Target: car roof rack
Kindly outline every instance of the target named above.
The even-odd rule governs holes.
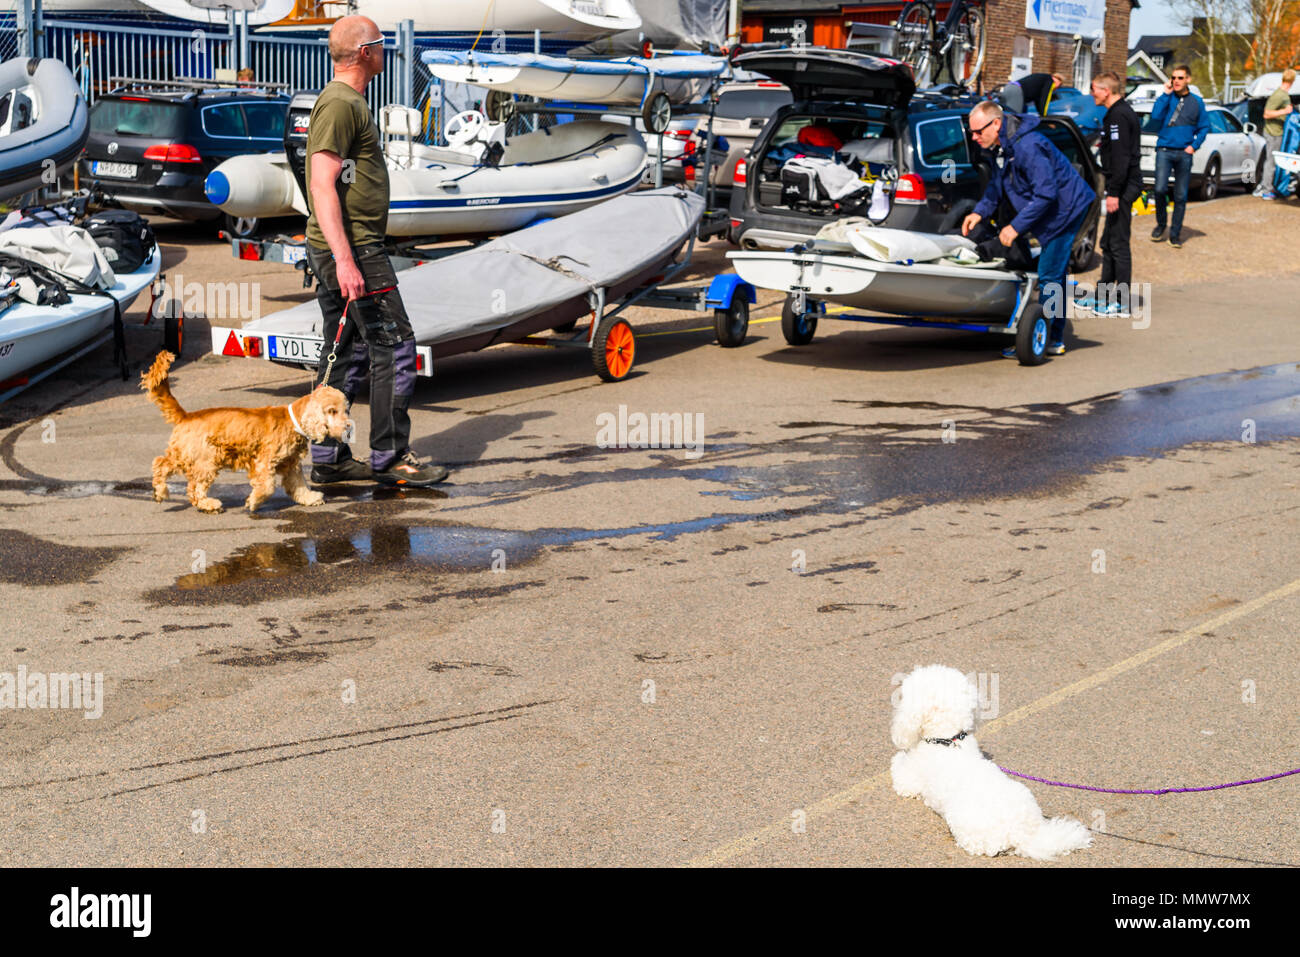
[[[109,82],[112,93],[133,90],[142,92],[152,89],[158,92],[184,92],[187,98],[210,92],[242,92],[272,96],[291,89],[291,84],[254,81],[222,81],[203,78],[182,77],[175,80],[164,80],[149,78],[123,77],[110,77]]]

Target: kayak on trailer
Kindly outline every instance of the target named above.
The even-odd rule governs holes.
[[[476,85],[500,92],[575,103],[620,106],[641,106],[653,93],[663,92],[673,104],[687,103],[697,98],[708,82],[717,79],[727,68],[726,58],[700,54],[676,55],[649,58],[631,57],[608,60],[583,60],[539,54],[504,54],[426,50],[421,55],[431,74],[447,81]]]
[[[115,284],[94,294],[69,290],[70,301],[61,305],[37,305],[21,301],[0,312],[0,382],[6,382],[52,359],[62,356],[111,329],[116,309],[124,312],[159,275],[160,253],[155,245],[149,258],[133,272],[115,274]]]
[[[703,197],[673,187],[628,194],[566,217],[534,225],[470,249],[400,272],[399,287],[420,351],[420,374],[431,375],[431,359],[482,349],[495,344],[517,341],[549,329],[564,327],[645,286],[663,273],[693,234],[704,209]],[[308,302],[251,322],[238,329],[212,328],[213,352],[315,365],[322,346],[322,316],[317,302]]]

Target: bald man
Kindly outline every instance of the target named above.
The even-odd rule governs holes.
[[[370,464],[356,460],[347,444],[331,441],[312,445],[312,483],[325,484],[372,479],[382,484],[426,487],[447,478],[447,469],[422,463],[409,448],[410,422],[408,410],[416,379],[416,350],[413,332],[397,286],[397,279],[384,248],[389,202],[389,183],[380,134],[363,95],[368,83],[384,69],[383,35],[373,21],[363,16],[346,16],[335,22],[328,37],[335,78],[320,93],[310,116],[306,163],[310,213],[307,226],[307,258],[315,276],[326,344],[333,343],[341,320],[344,327],[327,384],[341,390],[351,403],[359,387],[367,354],[370,368]],[[323,349],[317,377],[325,375],[328,351]]]

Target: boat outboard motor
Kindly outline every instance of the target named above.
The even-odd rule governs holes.
[[[284,133],[284,148],[288,163],[304,197],[308,196],[308,187],[305,179],[306,161],[306,146],[311,112],[319,95],[319,91],[300,91],[293,96],[287,109]]]

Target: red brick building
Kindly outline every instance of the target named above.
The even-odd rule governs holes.
[[[1021,59],[1022,72],[1059,72],[1075,85],[1085,90],[1092,76],[1108,69],[1125,76],[1130,10],[1140,5],[1138,0],[1105,0],[1104,33],[1100,41],[1075,40],[1072,34],[1027,28],[1027,9],[1033,7],[1035,15],[1042,0],[984,0],[987,25],[986,59],[981,78],[982,87],[998,86],[1010,79],[1013,57]],[[893,25],[905,4],[900,0],[882,0],[872,3],[839,3],[822,0],[742,0],[741,42],[788,41],[799,20],[803,22],[806,41],[816,46],[845,47],[851,22]],[[939,21],[947,14],[949,2],[937,3]]]

